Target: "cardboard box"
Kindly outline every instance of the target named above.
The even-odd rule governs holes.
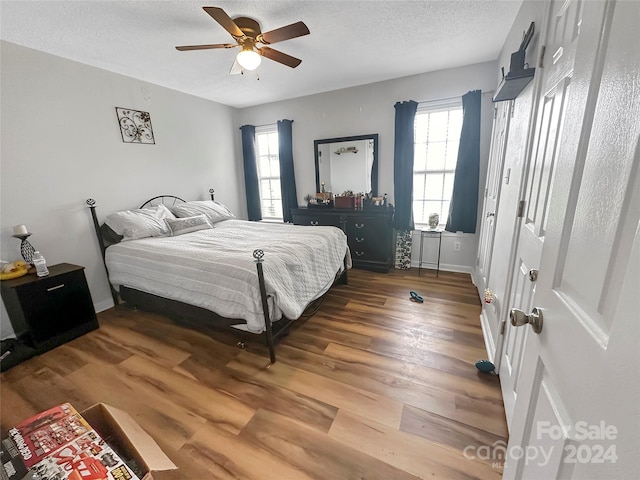
[[[50,409],[26,420],[9,430],[9,437],[2,440],[2,466],[0,476],[1,480],[25,480],[51,478],[58,480],[160,480],[168,472],[175,472],[176,468],[146,432],[125,412],[105,404],[98,404],[78,413],[70,404],[66,403]]]
[[[143,473],[142,480],[160,480],[171,477],[170,473],[176,471],[177,467],[164,453],[157,444],[135,421],[132,417],[125,412],[114,407],[101,403],[93,406],[81,412],[82,415],[93,428],[117,451],[122,452],[123,456],[132,458],[141,467]]]

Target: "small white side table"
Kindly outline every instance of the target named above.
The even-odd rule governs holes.
[[[438,242],[437,266],[436,273],[436,277],[440,276],[439,275],[440,259],[441,248],[442,232],[444,230],[438,229],[429,229],[425,230],[421,230],[420,244],[419,265],[419,275],[420,275],[423,263],[423,241],[425,237],[430,238],[437,238]],[[429,263],[434,263],[432,262],[426,262]]]

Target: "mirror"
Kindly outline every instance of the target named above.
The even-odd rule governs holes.
[[[346,191],[351,191],[355,193],[361,193],[372,192],[373,197],[378,195],[378,134],[364,135],[314,140],[316,183],[316,192],[322,192],[322,182],[324,182],[325,191],[338,195]]]

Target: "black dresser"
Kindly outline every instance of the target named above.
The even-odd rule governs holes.
[[[293,222],[297,225],[328,226],[334,226],[340,228],[346,233],[354,267],[387,273],[393,262],[393,208],[381,207],[361,210],[325,208],[304,208],[292,209]]]
[[[50,274],[45,277],[38,277],[33,273],[11,280],[1,281],[1,293],[15,333],[20,340],[40,353],[62,344],[85,333],[98,328],[98,322],[85,276],[83,267],[64,263],[48,267]]]

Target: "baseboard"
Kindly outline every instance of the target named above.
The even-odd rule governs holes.
[[[473,278],[473,270],[470,266],[447,264],[440,264],[440,271],[445,271],[461,273],[469,273]],[[422,270],[428,269],[431,270],[435,270],[435,265],[425,266],[423,263]],[[420,262],[416,261],[411,263],[411,268],[419,268],[419,263]]]
[[[481,302],[484,302],[484,291],[486,287],[485,287],[481,276],[477,270],[478,269],[473,269],[471,276],[472,281],[475,286],[478,293],[479,298]]]
[[[480,322],[482,330],[483,337],[488,358],[495,366],[494,355],[496,351],[496,347],[493,341],[491,334],[490,328],[488,324],[489,320],[485,308],[483,308],[480,317]]]
[[[473,268],[471,272],[471,278],[472,282],[477,289],[479,290],[479,284],[477,276],[477,269]]]

